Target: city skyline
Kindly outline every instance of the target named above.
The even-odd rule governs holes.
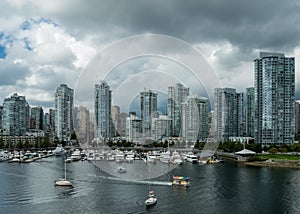
[[[161,4],[160,10],[156,9],[152,3],[140,2],[133,6],[125,2],[118,3],[119,6],[116,10],[113,1],[96,1],[88,5],[79,1],[73,2],[69,1],[43,4],[37,2],[17,1],[4,1],[0,3],[4,11],[1,15],[2,29],[0,35],[0,60],[1,68],[0,101],[16,92],[27,97],[27,102],[32,106],[42,106],[45,110],[53,107],[54,93],[58,81],[66,84],[75,89],[77,79],[82,70],[93,57],[106,46],[120,39],[141,34],[162,34],[183,40],[200,52],[219,77],[223,87],[231,87],[245,93],[245,88],[253,85],[254,78],[252,61],[256,58],[259,51],[283,52],[288,56],[293,56],[297,62],[300,58],[299,30],[292,26],[296,26],[300,18],[298,14],[299,5],[295,2],[279,2],[272,4],[267,1],[263,2],[257,1],[246,3],[231,0],[225,3],[219,2],[217,7],[212,3],[204,1],[194,2],[167,1]],[[134,61],[133,65],[125,65],[124,72],[130,73],[133,67],[140,71],[149,69],[152,59],[148,59],[143,62]],[[299,67],[296,63],[296,99],[300,99],[299,74]],[[158,62],[150,70],[162,71],[166,65],[170,70],[175,66]],[[107,8],[115,9],[116,13],[110,13],[108,9],[95,12],[95,8]],[[129,18],[124,21],[118,14],[126,13]],[[175,10],[180,16],[170,16]],[[176,73],[180,68],[176,67],[172,72]],[[285,26],[278,29],[278,25]],[[264,7],[270,8],[267,12]],[[277,11],[276,14],[270,11]]]

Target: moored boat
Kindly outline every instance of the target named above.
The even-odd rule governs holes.
[[[191,152],[189,152],[186,156],[186,160],[187,162],[196,163],[198,162],[198,159],[196,155],[195,155]]]
[[[57,147],[53,150],[53,154],[57,156],[63,155],[66,154],[66,150],[63,148],[62,144],[57,144]]]

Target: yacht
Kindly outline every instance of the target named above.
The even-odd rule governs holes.
[[[81,158],[80,150],[78,149],[76,149],[72,154],[70,158],[72,161],[79,161]]]
[[[160,157],[160,161],[163,163],[169,163],[171,159],[170,152],[171,151],[166,151],[168,152],[161,153]]]
[[[123,162],[125,160],[125,156],[123,152],[122,151],[118,151],[115,155],[115,161],[118,162]]]
[[[57,147],[53,150],[53,154],[57,156],[66,154],[66,150],[63,148],[62,144],[57,144]]]
[[[189,152],[186,156],[186,160],[187,162],[196,163],[198,162],[198,159],[196,155],[195,155],[191,152]]]
[[[183,162],[182,158],[178,152],[176,151],[174,151],[171,157],[171,162],[175,164],[182,164]]]
[[[126,156],[125,160],[127,161],[125,162],[132,163],[134,160],[134,154],[128,153]]]

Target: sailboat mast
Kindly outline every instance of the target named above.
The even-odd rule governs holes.
[[[65,181],[66,179],[66,162],[64,163],[65,165]]]

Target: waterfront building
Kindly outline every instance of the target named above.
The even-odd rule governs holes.
[[[100,81],[100,84],[95,84],[94,95],[94,100],[95,118],[96,122],[95,126],[96,130],[96,138],[102,139],[114,137],[114,134],[112,122],[111,104],[112,92],[108,84],[104,81]]]
[[[295,133],[298,139],[299,139],[300,135],[300,100],[297,100],[295,103]]]
[[[249,87],[251,88],[246,88],[246,136],[250,137],[254,137],[255,124],[254,123],[255,116],[255,112],[254,91],[254,87]]]
[[[89,122],[90,120],[89,127],[89,136],[90,142],[94,140],[92,139],[95,139],[95,129],[96,131],[95,126],[95,116],[93,112],[89,112]]]
[[[56,90],[55,97],[55,131],[56,135],[60,141],[69,141],[72,133],[74,131],[73,124],[73,97],[74,91],[65,84],[61,84]]]
[[[0,135],[4,134],[3,133],[2,121],[3,115],[3,106],[0,105]]]
[[[89,111],[86,107],[80,106],[74,108],[74,127],[78,142],[82,144],[90,142],[90,120]]]
[[[25,136],[27,131],[29,130],[29,121],[30,123],[29,108],[30,108],[25,98],[25,96],[20,96],[16,93],[11,96],[12,97],[6,98],[4,99],[3,108],[3,120],[2,118],[3,133],[4,135],[13,136]]]
[[[187,97],[189,96],[189,88],[185,87],[182,84],[178,83],[174,86],[169,86],[168,89],[168,106],[167,108],[168,116],[171,120],[171,136],[180,136],[181,134],[181,120],[182,122],[181,115],[182,110],[181,107],[181,103],[185,102]]]
[[[115,133],[114,132],[114,136],[117,136],[118,134],[118,130],[120,129],[119,125],[120,127],[120,107],[116,105],[113,105],[112,108],[112,117],[113,129]]]
[[[120,113],[120,114],[118,130],[117,131],[119,136],[121,136],[125,137],[126,135],[126,120],[128,116],[128,114],[124,112]]]
[[[215,88],[215,105],[214,112],[215,138],[220,142],[228,141],[230,136],[242,136],[243,124],[243,93],[236,93],[236,89],[230,88]]]
[[[157,94],[150,90],[145,90],[142,92],[140,92],[140,101],[141,111],[142,127],[142,131],[145,137],[151,137],[151,120],[153,117],[157,112]]]
[[[31,107],[31,112],[32,126],[30,128],[32,129],[41,130],[45,129],[43,128],[44,124],[44,115],[43,108],[41,107],[33,107],[32,109]]]
[[[142,128],[142,120],[139,118],[134,114],[130,114],[128,118],[127,116],[126,123],[126,137],[127,141],[132,142],[139,142],[142,137],[143,137]]]
[[[154,118],[152,118],[151,133],[152,131],[152,139],[155,141],[161,140],[165,137],[171,136],[170,135],[170,131],[171,121],[168,117],[167,115],[159,115],[158,117]]]
[[[255,112],[255,141],[264,145],[283,144],[290,144],[294,142],[295,122],[295,65],[295,61],[294,57],[287,57],[282,53],[276,53],[260,52],[259,58],[254,60],[254,68]]]
[[[210,136],[214,136],[215,134],[215,124],[214,115],[214,111],[210,111],[208,117],[209,130],[209,134],[208,135]]]
[[[198,141],[202,142],[206,141],[205,140],[208,136],[208,99],[203,97],[192,96],[188,96],[185,102],[181,104],[182,122],[181,121],[182,127],[182,136],[185,141],[194,142]]]

